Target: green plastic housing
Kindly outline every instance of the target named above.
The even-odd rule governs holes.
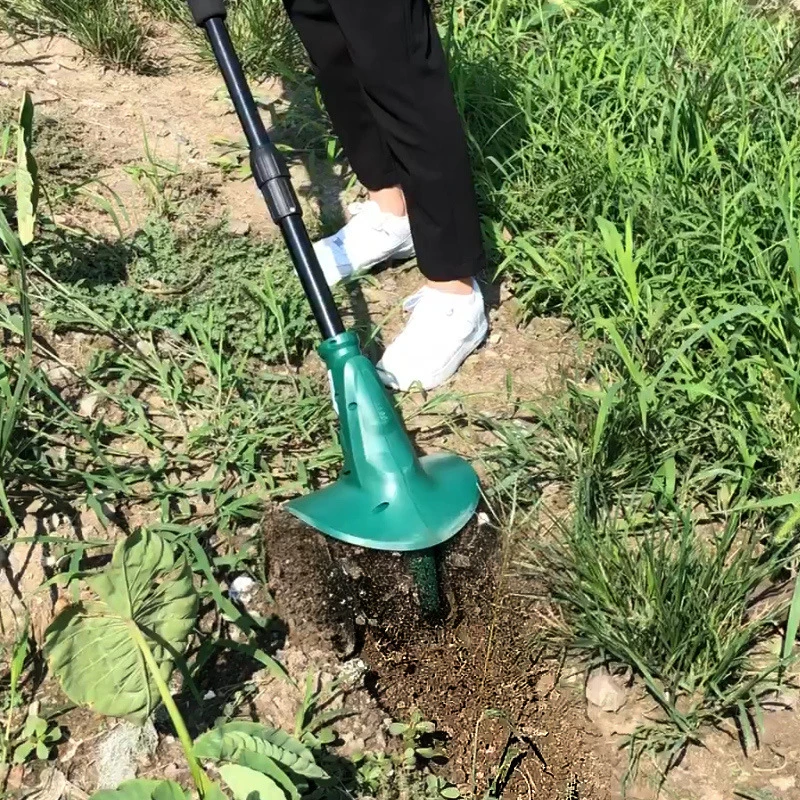
[[[335,407],[339,420],[344,463],[342,473],[336,482],[317,491],[291,501],[286,507],[292,514],[313,527],[337,539],[366,548],[404,552],[426,549],[445,542],[461,530],[475,512],[479,499],[479,483],[475,471],[463,458],[449,454],[417,456],[395,408],[370,361],[361,353],[357,336],[350,330],[322,343],[318,351],[328,367]]]

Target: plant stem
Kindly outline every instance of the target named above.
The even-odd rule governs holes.
[[[193,742],[180,712],[161,673],[147,642],[136,624],[131,621],[130,625],[132,637],[142,652],[147,666],[159,691],[163,703],[168,712],[184,751],[193,779],[202,798],[205,793],[209,780],[193,752]]]

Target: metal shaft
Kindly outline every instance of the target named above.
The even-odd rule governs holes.
[[[248,143],[253,176],[261,191],[273,219],[280,229],[324,340],[330,339],[344,332],[344,326],[314,251],[303,220],[300,205],[293,188],[287,167],[272,143],[261,118],[232,42],[223,15],[206,17],[202,22]]]

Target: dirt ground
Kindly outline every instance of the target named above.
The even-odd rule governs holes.
[[[342,700],[358,714],[341,726],[340,734],[352,751],[384,745],[383,720],[402,717],[417,707],[447,735],[449,761],[443,772],[467,790],[473,781],[480,794],[497,774],[508,744],[520,753],[502,796],[507,799],[604,800],[620,797],[620,779],[626,764],[619,737],[649,710],[630,690],[623,708],[611,713],[587,703],[582,672],[544,657],[536,643],[542,612],[530,598],[531,588],[515,571],[518,531],[497,531],[486,511],[441,554],[445,613],[436,621],[422,619],[409,569],[398,555],[368,553],[326,540],[277,511],[264,521],[268,558],[268,586],[276,605],[263,607],[286,623],[280,652],[291,674],[299,678],[311,669],[332,680],[351,670],[358,673]],[[130,230],[140,225],[148,212],[139,188],[121,168],[144,158],[144,133],[157,156],[178,161],[197,184],[198,215],[228,216],[232,225],[251,236],[274,234],[260,196],[250,183],[227,178],[211,162],[217,138],[239,139],[239,129],[215,73],[199,70],[178,53],[158,75],[142,76],[107,71],[84,59],[72,44],[55,38],[11,46],[0,40],[0,104],[16,104],[23,90],[30,90],[39,113],[81,125],[84,149],[101,162],[103,180],[124,202]],[[500,414],[518,398],[547,400],[581,364],[581,343],[565,320],[539,318],[520,328],[516,304],[503,287],[485,287],[493,326],[489,340],[445,389],[467,395],[471,413]],[[771,792],[773,797],[800,798],[800,726],[795,695],[785,695],[767,717],[760,749],[746,757],[731,730],[712,733],[705,749],[692,750],[663,787],[663,796],[693,800],[728,800],[742,784]],[[60,774],[15,772],[17,788],[29,789],[38,800],[85,796],[96,788],[110,762],[99,744],[133,734],[82,711],[72,711],[63,719],[69,737],[56,762]],[[350,292],[348,320],[380,326],[378,344],[401,326],[400,303],[420,282],[412,266],[382,271]],[[291,167],[311,222],[321,214],[333,220],[344,199],[339,176],[324,164],[302,156]],[[298,701],[269,676],[255,675],[258,691],[247,701],[254,715],[291,726]],[[127,749],[137,753],[139,773],[181,777],[176,743],[157,730],[153,742],[134,741]],[[435,441],[469,454],[478,433],[470,428],[442,436],[423,415],[411,420],[411,429],[423,447]],[[98,212],[85,205],[59,212],[62,225],[79,223],[112,236],[114,227]],[[268,123],[279,121],[285,107],[277,82],[256,87]],[[227,683],[218,671],[205,690],[224,699]],[[647,800],[656,792],[643,780],[627,796]],[[45,686],[43,702],[58,703],[56,688]],[[313,355],[306,369],[320,368]]]
[[[420,614],[415,584],[408,564],[397,554],[371,552],[333,542],[284,517],[271,520],[266,529],[270,564],[270,582],[283,616],[300,640],[318,641],[321,633],[350,656],[356,651],[370,669],[366,682],[375,701],[390,717],[401,718],[417,708],[447,735],[448,777],[461,786],[470,786],[472,775],[481,794],[498,772],[505,747],[512,734],[521,750],[519,768],[513,771],[503,797],[568,797],[567,788],[575,781],[582,797],[606,797],[614,774],[591,753],[577,690],[573,697],[554,692],[553,664],[540,661],[534,641],[539,623],[520,591],[523,587],[508,575],[509,544],[481,513],[478,520],[442,549],[441,562],[443,605],[441,618],[427,621]],[[311,594],[304,589],[313,583],[318,588]]]

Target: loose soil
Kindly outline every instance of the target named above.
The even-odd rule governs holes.
[[[341,702],[357,714],[337,724],[345,753],[386,747],[385,719],[406,717],[416,707],[448,736],[448,762],[441,771],[468,791],[474,778],[479,797],[500,769],[508,745],[520,750],[502,798],[609,799],[618,797],[625,760],[619,733],[648,709],[632,698],[621,715],[587,709],[581,673],[544,657],[537,644],[542,612],[530,598],[533,588],[515,570],[520,535],[546,535],[544,523],[509,533],[495,530],[485,512],[441,553],[445,614],[434,622],[421,616],[414,582],[402,556],[354,549],[321,537],[277,510],[262,522],[268,556],[268,584],[254,601],[259,612],[282,621],[271,644],[296,680],[312,672],[322,683],[347,678]],[[213,162],[217,137],[241,138],[234,115],[220,93],[221,81],[176,51],[158,75],[142,76],[107,71],[84,59],[74,45],[56,38],[15,45],[0,40],[0,107],[15,107],[24,88],[31,91],[39,114],[74,124],[81,130],[81,146],[125,205],[128,231],[137,229],[149,212],[144,195],[123,168],[144,159],[144,131],[157,157],[178,161],[186,177],[181,190],[192,197],[192,212],[197,220],[227,216],[233,227],[256,237],[276,233],[252,184],[225,177]],[[503,415],[519,398],[547,403],[569,377],[580,377],[581,344],[566,320],[536,319],[521,327],[516,304],[503,287],[486,286],[493,335],[443,391],[457,393],[470,414]],[[745,782],[786,798],[800,798],[800,732],[794,696],[786,695],[780,709],[768,715],[760,749],[746,758],[730,731],[710,736],[705,750],[692,750],[665,787],[666,797],[726,800]],[[59,717],[66,736],[53,771],[15,769],[9,777],[10,790],[34,790],[38,800],[88,796],[108,776],[99,745],[126,730],[80,709]],[[205,708],[191,716],[192,701],[183,704],[194,726],[206,724],[233,699],[257,718],[292,727],[300,698],[288,685],[231,657],[208,671]],[[349,292],[347,318],[367,330],[377,327],[373,356],[401,325],[400,302],[419,285],[418,272],[408,265],[371,276]],[[291,165],[310,223],[321,215],[331,224],[355,192],[343,192],[340,177],[325,164],[303,156]],[[471,426],[444,432],[433,419],[414,413],[424,398],[414,397],[405,406],[410,428],[421,448],[448,447],[469,455],[486,435]],[[131,768],[146,776],[186,777],[178,747],[158,720],[156,747],[136,745]],[[116,231],[108,218],[84,202],[56,209],[56,221],[113,237]],[[279,122],[286,105],[282,87],[275,82],[256,87],[268,122]],[[35,587],[41,579],[36,558],[9,564],[17,586]],[[68,334],[53,344],[63,355],[81,352],[87,340]],[[62,701],[54,684],[43,685],[42,703],[54,708]],[[628,796],[644,799],[655,795],[643,780]],[[320,371],[319,360],[312,355],[303,370]],[[251,690],[244,698],[237,695],[244,679]],[[164,51],[169,56],[176,44],[165,38]],[[557,492],[548,502],[565,504]]]
[[[569,785],[579,787],[577,797],[604,798],[614,783],[613,773],[592,754],[577,692],[563,695],[555,691],[554,663],[540,660],[533,642],[540,625],[522,592],[524,584],[508,575],[509,542],[480,515],[483,524],[473,523],[439,552],[443,606],[441,619],[430,620],[421,615],[417,589],[407,560],[399,554],[368,551],[334,542],[281,515],[270,520],[265,529],[270,557],[270,580],[281,615],[289,623],[289,636],[318,645],[320,638],[346,656],[359,655],[370,669],[366,681],[376,702],[390,717],[401,719],[417,708],[447,736],[448,778],[466,788],[473,778],[480,795],[497,775],[505,749],[511,738],[520,749],[520,762],[512,772],[503,797],[567,798]]]

